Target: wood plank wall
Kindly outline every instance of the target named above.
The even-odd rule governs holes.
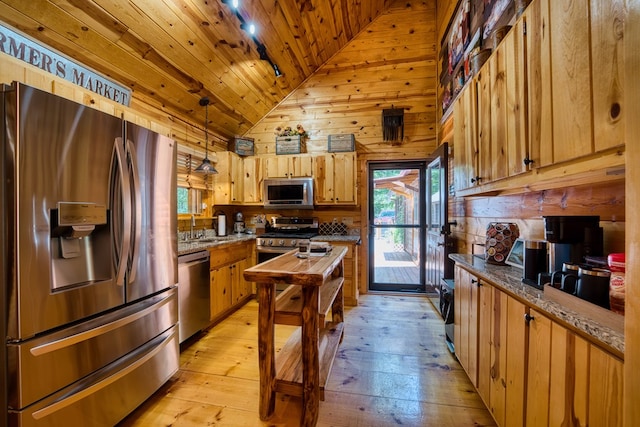
[[[484,244],[487,225],[491,222],[513,222],[518,224],[521,237],[528,239],[544,239],[544,225],[543,216],[568,215],[599,215],[604,232],[604,253],[624,252],[625,234],[625,185],[624,180],[597,185],[590,185],[504,196],[469,198],[454,198],[450,206],[450,220],[458,222],[452,231],[457,243],[457,251],[463,253],[482,253],[481,249],[473,244]]]
[[[359,34],[245,135],[254,138],[258,154],[275,153],[275,128],[301,124],[310,135],[306,143],[307,152],[326,152],[328,136],[334,134],[354,134],[359,159],[414,158],[426,158],[436,147],[436,89],[437,84],[436,55],[435,1],[406,1],[398,0]],[[382,140],[382,109],[393,107],[404,109],[405,137],[401,144],[390,144]]]
[[[408,160],[428,158],[437,146],[437,134],[436,89],[438,80],[436,50],[436,1],[409,1],[397,0],[393,4],[324,65],[245,135],[255,139],[256,154],[275,153],[275,128],[301,124],[310,135],[306,143],[306,152],[326,152],[328,136],[334,134],[354,134],[358,159],[358,207],[318,208],[312,213],[323,222],[347,218],[352,221],[348,228],[359,230],[362,240],[360,263],[360,289],[364,294],[368,282],[367,259],[367,162],[374,160]],[[391,144],[382,140],[382,109],[391,107],[404,109],[405,137],[401,144]],[[243,212],[251,214],[256,208],[243,208]]]

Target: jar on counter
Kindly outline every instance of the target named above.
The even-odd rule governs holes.
[[[609,294],[610,298],[610,309],[616,313],[624,315],[625,309],[625,253],[613,253],[608,256],[608,264],[611,272],[610,281],[610,290]]]

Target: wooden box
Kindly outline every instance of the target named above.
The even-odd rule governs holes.
[[[351,152],[355,151],[355,140],[353,134],[336,134],[334,135],[329,135],[328,140],[328,152]]]
[[[301,135],[293,135],[291,136],[280,136],[276,137],[276,154],[280,155],[295,154],[301,154]]]
[[[235,137],[234,140],[229,143],[229,150],[241,156],[249,156],[254,155],[254,138]]]

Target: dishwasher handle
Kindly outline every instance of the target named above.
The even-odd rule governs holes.
[[[178,256],[178,264],[184,264],[188,263],[197,262],[209,261],[210,255],[209,251],[207,250],[205,251],[201,251],[184,255]]]

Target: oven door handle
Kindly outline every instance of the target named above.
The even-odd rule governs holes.
[[[259,247],[261,248],[257,248],[257,253],[278,253],[283,254],[292,250],[294,250],[298,248],[296,247],[284,247],[286,248],[281,247],[277,248],[267,247]]]

